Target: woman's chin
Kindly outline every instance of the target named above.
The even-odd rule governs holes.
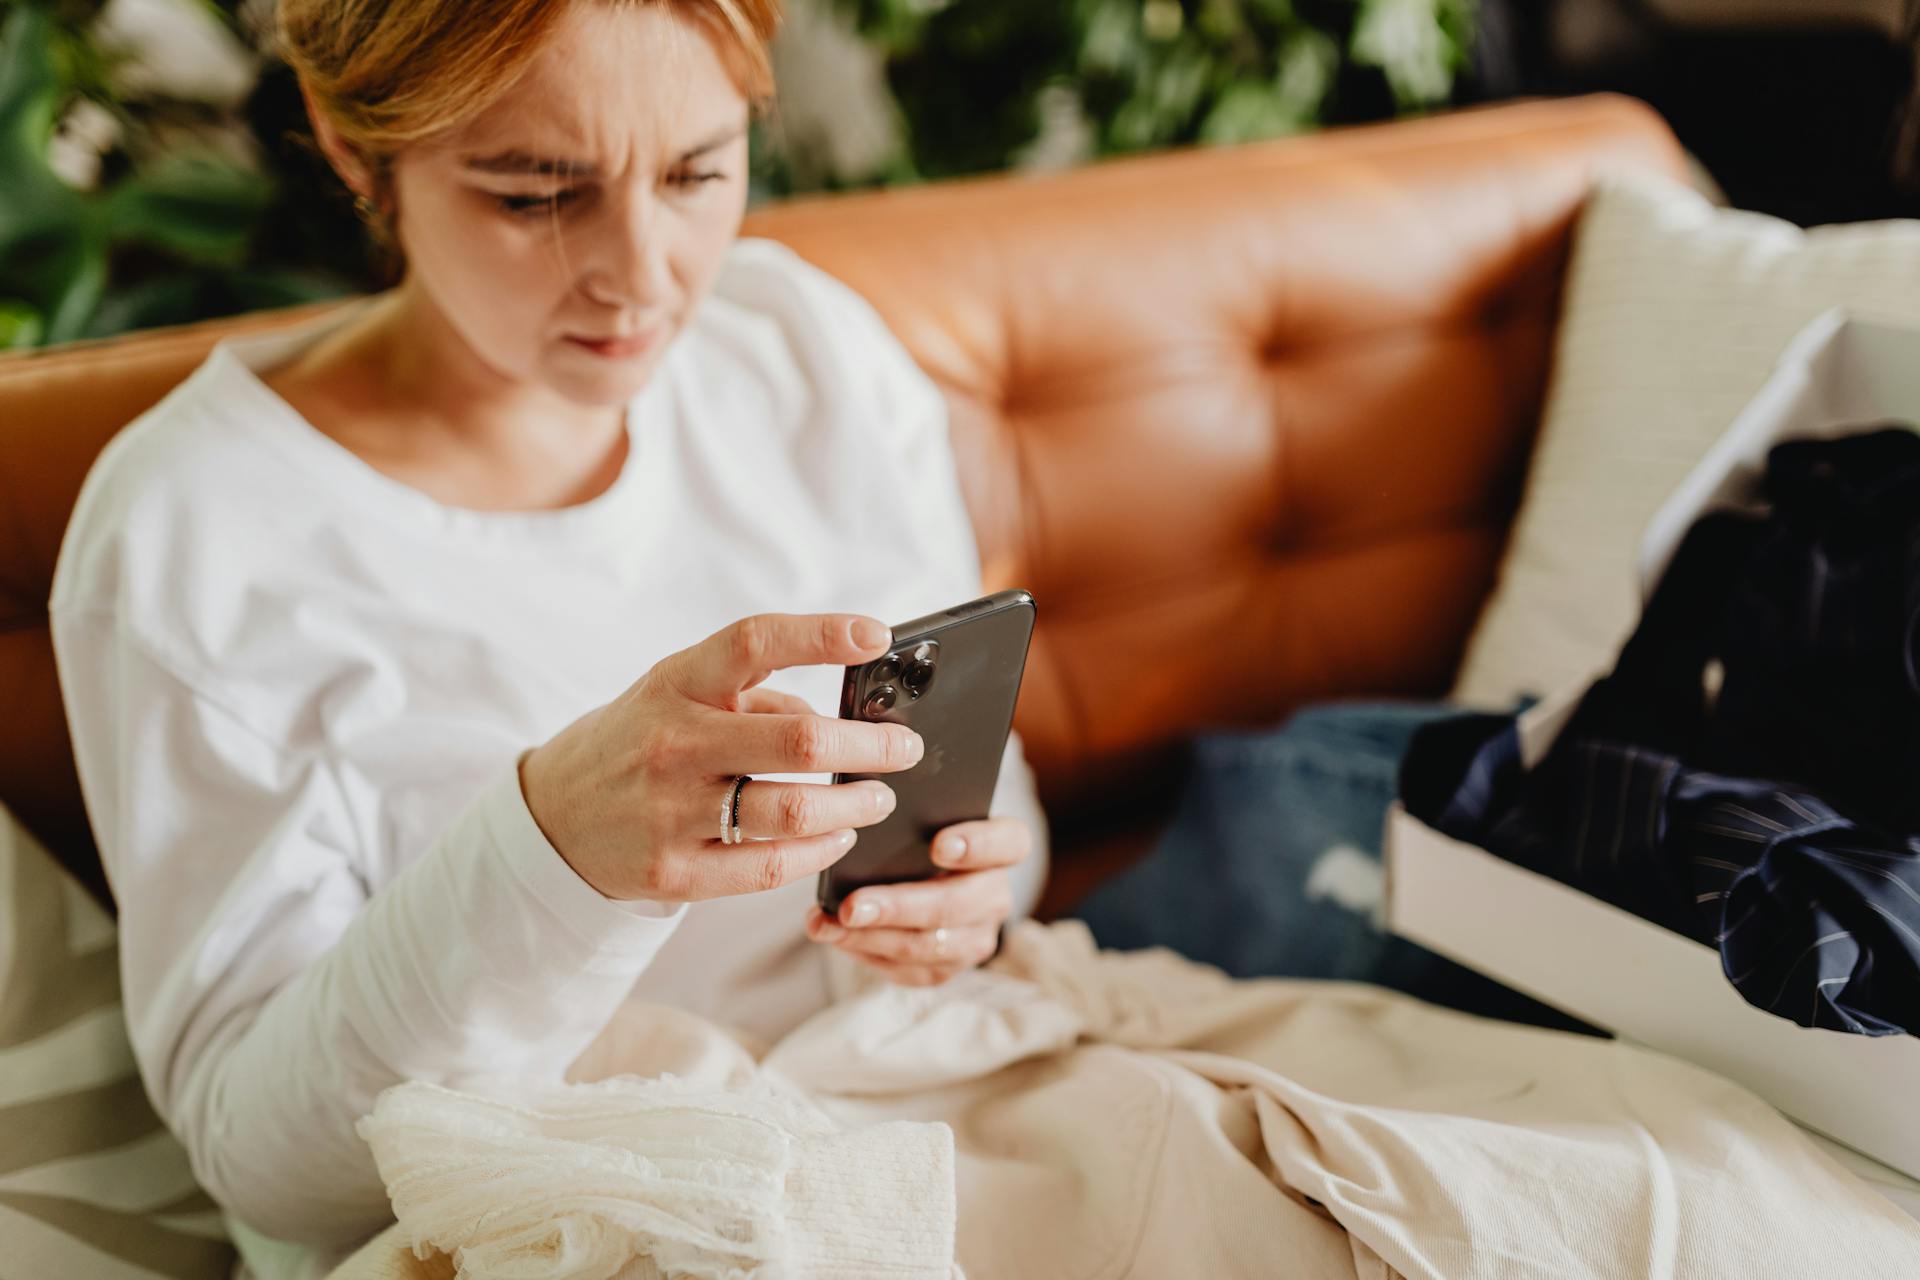
[[[549,362],[546,381],[555,391],[575,404],[603,406],[623,404],[632,399],[649,381],[658,363],[657,348],[635,356],[607,357],[575,349],[561,352]]]

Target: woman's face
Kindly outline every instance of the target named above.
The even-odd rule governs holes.
[[[397,236],[406,255],[410,286],[421,290],[480,362],[510,381],[541,384],[579,405],[618,405],[637,393],[712,282],[743,218],[747,186],[747,100],[708,36],[666,6],[575,3],[560,21],[524,77],[481,116],[447,137],[399,153],[393,167]]]

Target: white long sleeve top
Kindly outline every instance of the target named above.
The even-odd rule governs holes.
[[[303,419],[259,377],[347,317],[337,313],[294,331],[222,342],[187,381],[113,440],[88,476],[62,547],[50,604],[55,650],[86,803],[120,912],[125,1007],[145,1085],[262,1276],[310,1275],[390,1219],[387,1197],[355,1123],[389,1084],[508,1075],[555,1081],[629,999],[671,1004],[770,1041],[831,1000],[831,963],[802,931],[813,885],[675,908],[606,900],[569,869],[529,816],[514,767],[518,754],[619,693],[661,658],[753,612],[852,610],[896,623],[979,594],[979,560],[957,483],[941,396],[861,297],[775,242],[744,238],[628,413],[629,457],[612,487],[588,502],[556,511],[493,513],[451,508],[377,471]],[[836,713],[838,668],[778,672],[768,683]],[[1013,745],[994,808],[1039,820],[1031,780]],[[1043,851],[1019,873],[1026,905],[1045,874]]]

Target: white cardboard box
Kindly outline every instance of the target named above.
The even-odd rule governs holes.
[[[1698,515],[1713,506],[1749,506],[1759,491],[1770,446],[1788,438],[1827,438],[1886,419],[1920,425],[1920,329],[1880,322],[1835,307],[1815,319],[1787,345],[1770,376],[1721,437],[1655,514],[1643,537],[1638,564],[1643,598],[1652,592],[1677,546]]]
[[[1889,1167],[1885,1172],[1853,1166],[1911,1214],[1920,1214],[1920,1111],[1920,1038],[1870,1038],[1798,1026],[1747,1004],[1723,974],[1716,950],[1433,830],[1395,806],[1387,828],[1388,926],[1392,931],[1625,1039],[1688,1060],[1744,1085],[1806,1127]]]
[[[1433,830],[1395,806],[1387,829],[1388,925],[1395,932],[1626,1039],[1687,1059],[1745,1085],[1805,1126],[1903,1173],[1875,1179],[1912,1213],[1920,1201],[1910,1180],[1920,1172],[1920,1036],[1872,1038],[1800,1026],[1747,1004],[1723,974],[1716,950]],[[1750,499],[1772,442],[1792,436],[1825,436],[1847,427],[1891,418],[1920,423],[1920,331],[1880,325],[1831,311],[1814,322],[1786,350],[1775,373],[1723,438],[1675,493],[1649,528],[1641,558],[1644,582],[1656,582],[1684,531],[1706,506]],[[1577,690],[1528,712],[1521,722],[1523,755],[1529,766],[1543,756],[1579,698]]]

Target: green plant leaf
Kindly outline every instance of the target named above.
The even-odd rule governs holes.
[[[34,341],[57,341],[77,334],[96,301],[105,278],[105,255],[86,201],[55,174],[47,162],[47,146],[66,93],[51,54],[53,29],[45,12],[30,6],[16,6],[0,28],[0,193],[0,285],[34,314],[31,327],[17,316],[10,326],[10,342],[24,341],[30,329]]]
[[[6,341],[60,342],[159,316],[191,320],[181,306],[210,304],[234,292],[219,284],[190,295],[180,280],[211,264],[231,269],[242,262],[273,189],[267,178],[202,150],[184,150],[169,141],[131,174],[96,192],[70,188],[49,165],[49,146],[57,122],[73,101],[100,92],[113,56],[92,43],[90,14],[80,7],[13,3],[0,21],[0,292],[31,311],[33,323],[9,312]],[[115,162],[153,150],[137,131],[108,157]],[[103,100],[124,122],[137,120],[124,103]],[[117,246],[140,246],[129,255],[114,252]]]
[[[1209,144],[1228,144],[1252,141],[1279,135],[1291,128],[1292,120],[1279,105],[1278,94],[1271,86],[1257,82],[1243,82],[1229,85],[1203,119],[1199,131],[1200,141]]]
[[[70,341],[85,335],[87,323],[105,290],[108,272],[107,253],[95,237],[79,236],[69,242],[65,254],[54,264],[61,277],[61,284],[55,295],[48,317],[44,339],[49,344]]]
[[[285,270],[253,271],[211,267],[180,269],[133,284],[109,288],[90,318],[83,336],[94,337],[253,311],[276,309],[348,295],[353,289],[345,282],[323,274]]]
[[[19,296],[31,301],[44,313],[57,308],[59,298],[85,273],[82,260],[105,252],[94,234],[93,223],[83,214],[63,224],[19,229],[0,244],[0,284],[9,296]]]
[[[81,337],[103,337],[129,331],[189,322],[206,316],[203,282],[190,273],[175,273],[106,291],[88,319]]]
[[[1303,128],[1318,120],[1335,81],[1340,61],[1339,49],[1333,39],[1320,31],[1308,28],[1293,33],[1281,50],[1273,82],[1280,112],[1287,118],[1290,130]]]
[[[0,264],[9,259],[8,244],[15,239],[39,234],[47,228],[70,225],[83,216],[81,198],[48,167],[46,152],[65,93],[50,54],[50,28],[46,15],[32,6],[17,6],[0,27],[0,194]]]
[[[1203,0],[1193,25],[1209,40],[1224,45],[1242,36],[1247,30],[1247,20],[1239,0]]]
[[[1083,73],[1130,76],[1139,64],[1145,45],[1138,0],[1090,0],[1091,8],[1085,20],[1078,51],[1078,65]]]
[[[46,15],[34,6],[16,5],[0,29],[0,116],[7,146],[37,151],[51,134],[59,104],[61,81],[50,54],[52,31]]]
[[[272,184],[264,177],[202,155],[175,153],[117,185],[105,198],[101,217],[104,232],[113,242],[137,242],[161,248],[192,262],[236,264],[246,251],[251,232],[271,197]]]
[[[1155,110],[1163,125],[1160,136],[1169,139],[1177,134],[1191,117],[1206,88],[1213,61],[1205,51],[1193,43],[1184,42],[1173,50],[1153,78],[1153,98]]]
[[[0,299],[0,350],[24,348],[37,345],[44,331],[44,324],[40,313],[26,302],[16,299]]]
[[[347,296],[355,290],[348,282],[323,273],[289,269],[227,272],[223,283],[234,299],[237,309],[246,311],[283,308]]]

